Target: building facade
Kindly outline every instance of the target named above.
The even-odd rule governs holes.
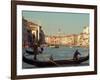
[[[89,47],[89,27],[84,27],[83,32],[78,35],[78,44],[77,42],[78,46]]]
[[[46,36],[46,37],[45,40],[46,38],[46,43],[50,45],[59,45],[72,46],[78,46],[85,47],[89,47],[89,27],[84,27],[83,31],[81,31],[83,32],[79,34],[75,34],[63,35],[57,36],[59,35],[51,36]]]
[[[39,37],[39,30],[40,32],[39,28],[40,30],[40,26],[37,24],[33,22],[27,20],[23,18],[22,19],[22,41],[23,47],[28,47],[32,44],[30,42],[32,41],[29,41],[29,37],[33,37],[31,38],[34,39],[32,42],[38,41]],[[31,39],[30,38],[30,40],[31,40]]]

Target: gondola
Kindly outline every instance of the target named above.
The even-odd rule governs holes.
[[[49,67],[60,66],[67,65],[80,64],[83,62],[88,60],[89,59],[89,55],[84,57],[80,57],[80,59],[78,60],[68,59],[70,60],[54,60],[42,61],[30,59],[28,58],[24,55],[23,56],[23,60],[24,62],[29,64],[34,65],[37,67]]]
[[[30,54],[28,55],[33,55],[34,53],[34,51],[32,51],[26,50],[26,53]]]

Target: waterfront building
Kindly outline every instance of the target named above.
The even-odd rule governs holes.
[[[46,43],[50,45],[60,45],[71,46],[75,46],[88,47],[89,45],[89,27],[84,27],[82,32],[79,34],[71,34],[61,35],[47,36],[46,36],[45,40],[46,38]]]
[[[37,24],[33,22],[29,21],[27,23],[28,27],[32,32],[32,33],[35,37],[36,40],[39,40],[39,36],[40,26]]]
[[[72,35],[68,35],[56,36],[46,36],[46,43],[50,44],[51,45],[59,45],[72,46],[76,45],[77,39],[76,41],[77,35],[73,34]]]
[[[83,32],[78,35],[78,36],[77,43],[78,41],[77,45],[80,46],[85,47],[89,47],[89,27],[84,27]]]
[[[31,43],[29,41],[29,35],[32,37],[30,38],[34,38],[34,42],[39,40],[39,36],[40,26],[37,24],[33,22],[27,20],[23,18],[22,19],[22,41],[23,47],[29,47]],[[30,30],[30,33],[29,32]]]

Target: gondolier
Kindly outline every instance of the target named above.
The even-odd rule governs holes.
[[[45,35],[43,31],[41,26],[40,26],[39,39],[38,43],[41,45],[41,44],[45,44]]]
[[[45,39],[45,35],[43,31],[41,26],[40,26],[39,39],[38,44],[41,49],[41,53],[42,53],[44,49]]]
[[[38,46],[37,43],[35,43],[33,49],[34,47],[34,60],[37,60],[37,56],[39,52],[38,50]]]
[[[78,50],[76,50],[73,57],[73,60],[79,60],[81,54],[80,53]]]

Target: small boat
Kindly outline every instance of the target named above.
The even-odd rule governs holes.
[[[59,45],[55,45],[55,48],[59,48]]]
[[[59,45],[53,45],[51,46],[48,47],[55,48],[59,48]]]
[[[72,48],[72,46],[69,47]]]
[[[78,60],[68,59],[70,60],[54,60],[42,61],[30,59],[28,58],[24,55],[23,56],[23,61],[28,64],[35,65],[37,67],[53,67],[67,65],[80,64],[83,62],[88,60],[89,58],[89,56],[82,57]]]

